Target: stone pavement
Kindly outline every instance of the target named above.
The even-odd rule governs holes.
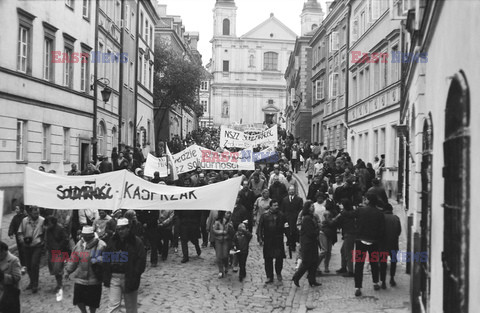
[[[168,260],[159,263],[159,267],[153,268],[148,264],[142,279],[139,295],[139,313],[160,312],[291,312],[377,312],[392,313],[409,312],[409,276],[405,274],[405,264],[398,264],[397,269],[397,287],[374,292],[370,276],[365,265],[363,297],[354,297],[354,278],[346,278],[333,274],[340,266],[340,249],[342,242],[339,234],[339,241],[333,247],[330,269],[332,273],[318,277],[318,281],[324,285],[314,288],[310,288],[304,276],[300,282],[300,288],[296,287],[290,280],[294,272],[295,258],[285,260],[283,273],[284,281],[266,285],[261,247],[257,243],[256,236],[253,237],[247,262],[247,276],[243,283],[238,281],[238,273],[229,272],[226,278],[218,279],[213,248],[204,248],[200,257],[194,256],[196,250],[190,245],[190,262],[181,265],[181,252],[176,253],[171,248]],[[65,282],[63,302],[56,302],[55,295],[52,290],[55,285],[55,278],[49,275],[47,267],[43,265],[40,272],[40,291],[36,294],[24,290],[28,283],[28,276],[22,276],[21,287],[22,313],[50,313],[79,311],[73,305],[73,281]],[[104,288],[99,313],[105,312],[108,288]],[[295,176],[306,189],[306,178],[303,172]],[[395,204],[395,213],[402,212],[401,206]],[[401,241],[401,249],[405,249],[404,235]]]

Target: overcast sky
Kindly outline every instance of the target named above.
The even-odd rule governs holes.
[[[267,19],[268,19],[271,13],[298,35],[300,35],[300,16],[305,0],[235,0],[237,8],[237,36],[241,36]],[[167,15],[180,15],[186,31],[198,31],[200,35],[199,50],[202,55],[202,60],[204,65],[208,62],[211,57],[211,41],[213,33],[213,10],[216,0],[158,0],[162,4],[167,4]],[[319,0],[325,13],[325,0]]]

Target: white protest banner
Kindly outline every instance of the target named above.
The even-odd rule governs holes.
[[[220,132],[220,147],[229,147],[246,148],[254,146],[277,146],[278,142],[278,129],[277,125],[265,130],[259,132],[255,134],[251,132],[247,132],[239,131],[234,129],[228,128],[222,125]]]
[[[193,145],[180,152],[173,155],[174,163],[176,167],[177,173],[180,174],[188,172],[196,169],[198,160],[201,156],[200,147],[197,145]]]
[[[187,173],[196,169],[197,165],[197,161],[201,156],[200,147],[196,145],[193,145],[172,156],[176,167],[177,174]],[[154,155],[148,154],[147,158],[144,171],[144,175],[149,177],[153,177],[153,173],[157,170],[160,174],[160,177],[164,177],[168,176],[167,171],[167,161],[166,157],[159,158],[152,156]]]
[[[106,173],[98,175],[76,176],[63,176],[41,172],[26,166],[24,180],[24,201],[25,205],[34,205],[47,208],[56,209],[74,209],[95,208],[114,209],[118,202],[118,198],[121,194],[125,174],[127,170]]]
[[[144,175],[150,177],[154,177],[154,172],[158,171],[160,175],[160,177],[164,177],[168,176],[167,167],[167,162],[166,157],[164,157],[158,158],[149,153],[145,162]]]
[[[237,177],[221,182],[200,187],[181,187],[153,184],[127,172],[126,174],[120,207],[124,208],[140,210],[150,210],[154,209],[167,210],[220,210],[233,211],[239,187],[241,183],[241,177]]]
[[[232,211],[234,206],[241,181],[241,177],[230,179],[226,181],[205,186],[188,188],[155,184],[148,182],[125,170],[96,175],[80,176],[61,176],[42,172],[26,167],[25,171],[24,186],[24,199],[25,205],[35,205],[42,207],[61,210],[94,208],[99,209],[109,209],[124,208],[128,209],[189,210],[227,210]]]
[[[253,152],[251,149],[247,149],[237,152],[217,152],[206,148],[200,147],[201,155],[199,162],[202,169],[209,170],[232,170],[236,171],[241,170],[255,170],[255,165],[253,157]]]

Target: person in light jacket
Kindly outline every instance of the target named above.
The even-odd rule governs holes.
[[[86,307],[89,307],[90,313],[95,313],[99,307],[102,293],[101,277],[100,277],[102,258],[101,256],[106,247],[106,243],[99,239],[91,226],[83,226],[81,233],[81,238],[74,247],[70,258],[66,266],[66,272],[65,279],[69,279],[70,275],[73,275],[75,281],[74,288],[73,305],[78,306],[82,313],[87,313]]]

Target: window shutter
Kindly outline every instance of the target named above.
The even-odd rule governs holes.
[[[323,99],[324,97],[324,81],[322,78],[319,82],[320,94],[320,99]]]

